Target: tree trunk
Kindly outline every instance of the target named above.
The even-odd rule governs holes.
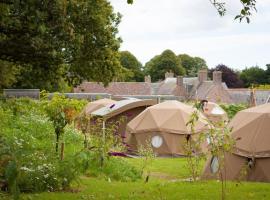
[[[85,132],[84,134],[84,147],[87,148],[88,148],[87,136]]]
[[[61,150],[60,159],[63,160],[64,158],[64,147],[65,147],[64,143],[61,143]]]
[[[55,145],[56,154],[58,152],[59,140],[60,136],[60,132],[58,131],[56,131],[56,147]]]

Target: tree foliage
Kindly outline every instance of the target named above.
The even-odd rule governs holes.
[[[232,69],[227,66],[223,64],[220,64],[215,67],[215,68],[210,70],[210,75],[211,73],[212,75],[213,71],[221,71],[222,73],[222,79],[226,84],[229,88],[242,88],[244,85],[243,81],[240,78],[239,73],[238,73]]]
[[[267,83],[268,84],[270,84],[270,64],[266,64],[267,69],[266,69]]]
[[[178,57],[180,59],[181,65],[185,68],[187,76],[197,76],[199,70],[203,68],[207,68],[207,65],[205,60],[199,57],[192,57],[187,54],[182,54],[178,55]]]
[[[156,81],[164,79],[164,77],[165,73],[170,71],[174,73],[176,75],[183,75],[185,74],[185,70],[182,66],[180,60],[175,54],[173,51],[169,50],[165,50],[159,55],[157,55],[150,60],[150,61],[146,63],[145,68],[145,73],[150,75],[153,81]]]
[[[64,132],[64,128],[65,128],[67,124],[69,124],[73,122],[76,116],[80,112],[82,108],[85,104],[85,102],[76,100],[74,99],[69,99],[65,98],[65,96],[58,94],[54,94],[51,100],[43,102],[44,109],[47,115],[52,122],[55,130],[56,140],[56,152],[58,152],[59,141]]]
[[[242,71],[240,75],[241,80],[244,82],[245,87],[249,87],[253,85],[253,84],[257,85],[270,83],[268,82],[269,78],[265,70],[257,66],[253,67],[247,68]]]
[[[20,67],[12,64],[12,63],[6,61],[0,60],[0,89],[5,88],[9,88],[15,81],[16,83],[16,75],[20,73]]]
[[[120,52],[120,62],[122,66],[123,67],[130,72],[129,74],[131,75],[127,76],[126,75],[125,81],[135,81],[140,82],[144,80],[144,75],[142,69],[142,64],[138,61],[136,57],[128,51],[124,51]]]
[[[23,69],[22,74],[17,85],[19,87],[24,83],[23,87],[31,88],[35,87],[52,90],[65,78],[69,83],[74,85],[85,79],[95,80],[108,84],[118,72],[120,65],[118,57],[118,51],[121,40],[116,35],[118,31],[117,27],[120,21],[120,15],[113,12],[113,8],[107,0],[86,0],[82,1],[50,0],[33,1],[29,0],[22,1],[18,0],[12,1],[1,1],[0,6],[0,59],[17,65],[21,65]]]

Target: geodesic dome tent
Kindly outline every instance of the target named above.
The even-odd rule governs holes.
[[[149,107],[127,124],[127,130],[128,138],[127,142],[135,152],[138,149],[140,145],[145,146],[149,142],[150,142],[154,151],[158,155],[185,155],[184,146],[187,140],[193,140],[197,138],[203,132],[208,129],[208,125],[204,116],[197,110],[191,106],[185,104],[177,101],[165,101],[165,102]],[[198,112],[199,119],[194,128],[195,132],[192,133],[191,128],[187,124],[191,116],[194,111]],[[206,150],[206,146],[202,146],[202,149]]]
[[[120,123],[118,129],[118,134],[124,137],[126,136],[126,127],[127,123],[137,116],[139,114],[148,107],[156,104],[158,102],[155,100],[146,100],[131,98],[133,99],[127,99],[119,101],[117,101],[114,103],[101,108],[91,113],[92,118],[91,120],[101,119],[104,123],[104,128],[106,128],[106,124],[113,123]],[[123,121],[122,118],[126,118]]]
[[[236,143],[232,153],[226,153],[225,158],[224,169],[221,171],[226,179],[231,180],[243,179],[244,180],[251,181],[270,182],[270,113],[270,103],[251,108],[238,112],[232,120],[229,125],[232,129],[232,136]],[[202,177],[207,179],[214,178],[219,166],[219,162],[218,158],[213,157],[208,160]]]
[[[99,109],[108,105],[111,105],[115,103],[117,101],[115,101],[111,99],[103,98],[105,99],[101,99],[91,102],[89,102],[85,107],[82,112],[83,113],[87,115],[89,115],[93,112]]]
[[[222,122],[220,121],[226,122],[228,121],[228,117],[226,112],[217,104],[213,102],[206,102],[203,107],[203,113],[211,122],[215,123]]]

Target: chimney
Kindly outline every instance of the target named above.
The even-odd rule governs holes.
[[[198,79],[200,83],[205,82],[203,81],[207,81],[208,72],[207,69],[201,69],[200,71],[199,69],[198,75]]]
[[[145,76],[144,79],[145,83],[151,83],[151,76],[149,75]]]
[[[177,76],[176,81],[176,82],[178,86],[183,87],[184,86],[183,77],[184,76]]]
[[[216,84],[221,84],[222,82],[222,72],[220,71],[214,71],[213,74],[213,82]]]

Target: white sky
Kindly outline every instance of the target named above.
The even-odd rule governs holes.
[[[236,16],[240,10],[239,0],[224,0],[227,4],[227,13],[225,17],[220,17],[215,9],[208,0],[135,0],[132,5],[127,4],[127,0],[110,0],[116,12],[120,12],[123,16],[119,28],[119,34],[123,40],[120,50],[127,50],[134,54],[143,64],[148,61],[154,56],[160,53],[166,49],[171,49],[177,54],[187,53],[192,56],[198,56],[204,58],[210,68],[214,67],[218,64],[222,63],[236,69],[242,69],[246,67],[257,65],[265,68],[265,64],[270,63],[270,0],[257,0],[257,7],[258,12],[253,14],[250,25],[245,22],[240,23],[234,20],[234,16]]]

